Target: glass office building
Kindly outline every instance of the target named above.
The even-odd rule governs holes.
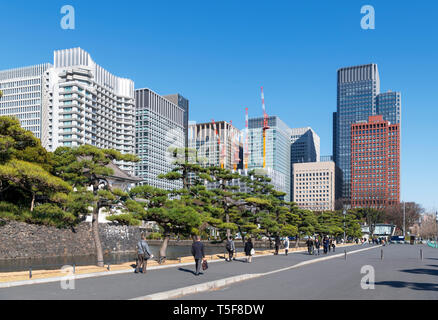
[[[380,94],[380,80],[378,68],[376,64],[365,65],[342,68],[338,70],[337,83],[337,110],[333,115],[333,153],[335,161],[343,173],[343,180],[342,197],[347,200],[350,200],[351,182],[351,125],[359,121],[367,121],[369,116],[373,116],[379,114],[383,115],[384,120],[390,121],[392,123],[401,123],[401,104],[400,93],[393,93],[391,92]]]
[[[290,129],[278,116],[271,116],[268,120],[269,129],[266,133],[266,173],[272,180],[273,185],[278,191],[286,192],[285,200],[289,202],[291,198],[290,191],[291,166],[290,157]],[[249,119],[248,146],[249,150],[248,169],[263,169],[263,117]]]
[[[136,163],[135,175],[143,180],[141,183],[158,188],[169,190],[183,188],[182,181],[172,181],[157,178],[161,174],[165,174],[171,171],[175,168],[175,159],[171,150],[175,148],[181,151],[185,146],[184,119],[184,110],[167,99],[149,89],[135,89],[135,152],[141,161]]]

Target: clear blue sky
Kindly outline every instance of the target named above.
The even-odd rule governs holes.
[[[190,119],[195,121],[230,120],[240,128],[244,127],[244,108],[249,107],[251,117],[261,115],[260,86],[264,86],[268,114],[280,116],[290,127],[312,126],[321,137],[321,153],[329,156],[332,152],[332,112],[336,110],[336,72],[339,67],[377,62],[380,71],[382,91],[402,91],[402,200],[419,202],[428,209],[438,209],[438,176],[436,165],[438,158],[437,101],[438,87],[438,24],[436,20],[438,2],[434,0],[403,1],[389,0],[368,0],[260,1],[256,0],[114,1],[51,0],[47,1],[3,1],[0,12],[0,69],[4,69],[53,61],[53,50],[79,46],[88,51],[96,62],[117,75],[133,79],[138,87],[148,87],[161,94],[180,93],[191,100]],[[60,28],[61,8],[65,4],[73,5],[76,11],[76,30],[64,30]],[[362,30],[360,26],[362,5],[373,5],[376,11],[376,30]]]

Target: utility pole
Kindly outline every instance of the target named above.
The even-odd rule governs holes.
[[[406,222],[405,224],[406,216],[406,209],[405,202],[403,202],[403,235],[405,239],[406,235]]]

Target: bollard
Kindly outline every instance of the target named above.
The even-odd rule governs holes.
[[[29,270],[29,277],[31,280],[32,276],[32,267],[30,267]]]
[[[110,264],[108,264],[107,269],[109,272],[110,270]]]
[[[344,259],[347,260],[347,252],[345,248],[344,251]]]
[[[75,264],[73,264],[73,274],[75,274]]]
[[[381,260],[383,260],[384,256],[383,249],[381,249]]]
[[[420,249],[420,257],[422,261],[423,259],[423,251],[424,250]]]

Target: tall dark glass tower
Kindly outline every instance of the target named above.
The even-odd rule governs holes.
[[[333,154],[335,162],[343,172],[343,180],[342,197],[349,202],[350,198],[351,176],[351,143],[350,139],[351,125],[359,121],[367,121],[369,116],[382,115],[384,120],[393,123],[401,123],[401,94],[398,92],[391,92],[380,94],[380,79],[377,64],[364,65],[342,68],[338,70],[337,78],[337,111],[333,115]]]
[[[334,117],[336,120],[336,131],[334,144],[335,148],[334,153],[334,158],[336,163],[343,172],[343,186],[342,195],[344,199],[350,199],[350,129],[352,124],[362,120],[366,120],[376,112],[376,98],[380,91],[380,84],[378,68],[376,64],[370,64],[368,65],[349,67],[338,70],[337,91],[337,111]]]

